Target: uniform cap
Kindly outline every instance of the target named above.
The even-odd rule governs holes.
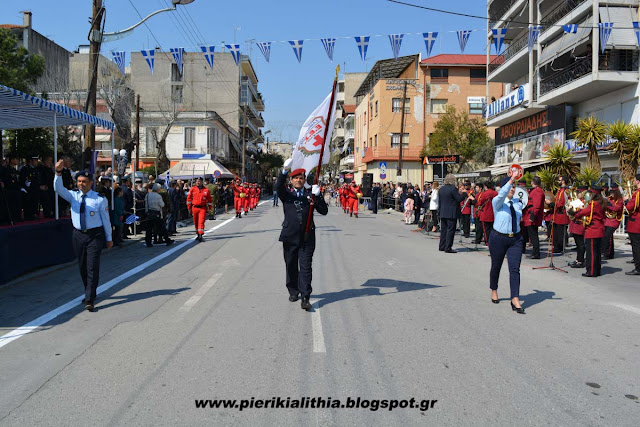
[[[291,178],[302,174],[303,175],[307,174],[304,168],[299,168],[294,170],[290,173]]]
[[[600,186],[595,185],[591,187],[589,191],[593,193],[598,193],[602,192],[603,188]]]
[[[84,177],[89,179],[92,180],[92,175],[89,171],[83,170],[84,171],[79,171],[76,175],[76,179],[78,179],[80,177]]]
[[[615,182],[611,185],[611,189],[618,189],[619,187],[618,183],[615,183]]]

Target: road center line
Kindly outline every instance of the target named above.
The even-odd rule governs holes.
[[[324,340],[322,325],[320,314],[319,301],[314,301],[312,305],[311,318],[312,322],[313,340],[313,353],[326,353],[326,348]]]
[[[29,333],[60,315],[78,306],[84,297],[83,294],[51,311],[0,337],[0,348],[17,339]],[[190,239],[177,246],[128,271],[101,285],[97,289],[96,294],[99,295],[128,278],[140,272],[180,250],[194,243],[195,239]],[[206,233],[212,232],[228,224],[236,218],[233,217],[226,220],[220,224],[206,231]]]
[[[633,306],[622,304],[613,303],[609,305],[612,305],[621,309],[632,312],[636,314],[640,314],[640,308],[635,307]]]
[[[186,301],[182,307],[180,307],[179,312],[184,313],[188,312],[191,308],[197,304],[200,299],[204,296],[223,275],[223,271],[215,274],[204,284],[199,288],[193,296]]]

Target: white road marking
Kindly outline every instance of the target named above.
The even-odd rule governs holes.
[[[313,311],[311,311],[311,315],[313,336],[313,349],[314,353],[326,353],[326,348],[324,340],[322,325],[320,314],[319,303],[318,301],[314,301],[312,304]]]
[[[78,306],[81,302],[84,296],[82,295],[22,326],[0,337],[0,348],[17,339],[29,333],[60,315]],[[195,239],[190,239],[177,246],[159,255],[98,287],[97,290],[97,296],[128,278],[144,270],[154,264],[181,250],[194,243]],[[232,217],[220,224],[206,231],[206,233],[212,232],[228,224],[236,218]]]
[[[196,305],[199,300],[209,291],[218,280],[222,277],[223,273],[217,273],[212,276],[208,281],[199,288],[193,296],[186,301],[182,307],[180,307],[179,312],[185,313],[189,311],[192,307]]]
[[[640,308],[638,308],[633,306],[622,304],[612,303],[610,305],[632,312],[636,314],[640,314]]]

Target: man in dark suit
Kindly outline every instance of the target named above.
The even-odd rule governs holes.
[[[374,183],[376,184],[373,184],[371,201],[372,205],[372,210],[374,214],[377,214],[378,206],[378,199],[380,191],[380,187],[378,183]]]
[[[312,259],[315,248],[315,226],[312,216],[309,234],[305,239],[305,230],[310,207],[315,209],[319,213],[325,216],[328,212],[328,208],[324,200],[320,195],[320,189],[318,185],[313,185],[311,192],[304,189],[305,179],[305,169],[297,169],[291,172],[291,182],[294,190],[287,189],[286,184],[288,173],[293,159],[287,159],[284,164],[284,168],[277,181],[276,186],[278,197],[283,202],[284,219],[279,241],[283,242],[283,250],[286,267],[286,285],[290,295],[288,301],[295,302],[302,296],[301,308],[307,310],[311,308],[309,300],[312,290],[311,284],[312,278]]]
[[[460,203],[468,197],[466,192],[461,194],[456,187],[456,179],[454,175],[450,174],[444,178],[444,185],[440,188],[438,193],[439,201],[439,214],[441,222],[441,232],[439,246],[439,250],[448,253],[456,253],[452,248],[454,238],[457,219],[461,217],[461,208]]]

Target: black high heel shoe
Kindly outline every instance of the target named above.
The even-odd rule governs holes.
[[[511,306],[513,311],[515,311],[519,314],[525,314],[525,309],[521,307],[522,308],[515,307],[515,306],[512,301],[511,304]]]
[[[492,297],[491,301],[492,303],[497,304],[499,303],[499,299],[493,299]]]

